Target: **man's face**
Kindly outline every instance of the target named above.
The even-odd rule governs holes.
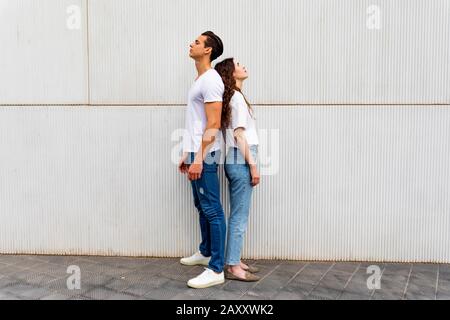
[[[208,38],[205,36],[201,35],[195,39],[190,45],[189,56],[194,59],[198,59],[202,57],[211,53],[212,48],[208,47],[209,48],[205,48],[205,42]]]

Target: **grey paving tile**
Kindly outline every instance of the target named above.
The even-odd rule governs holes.
[[[320,287],[337,290],[343,290],[346,284],[348,283],[352,276],[352,273],[335,270],[331,270],[326,274],[318,284]]]
[[[67,283],[67,278],[59,278],[46,284],[43,287],[56,293],[58,293],[72,297],[80,295],[95,288],[97,286],[90,284],[85,283],[81,278],[80,289],[69,289]]]
[[[437,290],[437,296],[438,296],[442,297],[450,295],[450,282],[449,280],[445,280],[441,278],[440,278],[438,283]]]
[[[15,260],[15,256],[13,255],[0,254],[0,263],[4,264],[8,264],[8,265],[13,263],[14,262],[11,262]]]
[[[166,267],[176,264],[180,264],[180,261],[181,257],[178,257],[174,258],[151,258],[147,261],[149,261],[149,264],[153,264],[161,266]]]
[[[88,270],[88,272],[97,273],[97,274],[101,274],[113,277],[119,277],[124,276],[134,271],[131,269],[120,267],[111,267],[105,266],[103,265],[102,267],[97,269],[98,270],[91,270],[95,268],[93,268],[90,270]]]
[[[201,289],[196,289],[188,287],[187,286],[185,290],[180,290],[180,293],[170,299],[176,299],[174,300],[182,299],[181,297],[185,296],[187,300],[188,299],[191,300],[208,299],[216,294],[224,292],[219,285],[215,286]]]
[[[248,291],[253,288],[257,285],[257,282],[247,282],[234,280],[230,280],[226,279],[226,283],[225,284],[222,288],[222,290],[230,292],[234,292],[240,295],[243,295]]]
[[[69,276],[69,273],[67,273],[68,267],[71,265],[62,265],[49,262],[43,262],[34,266],[33,266],[32,270],[36,272],[44,273],[51,276],[58,278],[65,276]]]
[[[311,284],[302,282],[290,282],[290,283],[281,289],[279,290],[281,291],[283,290],[301,292],[307,294],[309,294],[315,286]]]
[[[419,287],[427,288],[429,287],[435,289],[436,287],[436,282],[437,278],[435,277],[428,277],[415,275],[411,274],[410,279],[409,277],[408,290],[413,285],[415,285]]]
[[[221,291],[209,297],[209,299],[214,300],[236,300],[240,298],[241,296],[241,294],[235,292],[227,291]]]
[[[307,265],[309,264],[306,262],[285,261],[278,261],[280,262],[279,266],[275,271],[275,273],[279,273],[283,274],[288,273],[293,275],[299,271]]]
[[[391,291],[383,289],[378,289],[380,290],[375,290],[374,294],[372,297],[373,300],[401,300],[403,296],[403,292],[401,291]]]
[[[291,263],[282,263],[278,268],[274,269],[271,273],[264,277],[263,274],[257,273],[258,276],[262,276],[262,279],[256,283],[252,290],[253,293],[262,297],[267,297],[279,290],[286,286],[290,280],[294,277],[304,268],[306,264],[302,263],[297,264]]]
[[[7,287],[4,289],[6,292],[25,299],[39,299],[44,296],[51,294],[52,292],[44,288],[38,288],[31,285],[25,284],[16,284],[18,285],[14,285]]]
[[[384,270],[383,274],[392,275],[399,275],[397,274],[405,275],[409,275],[410,269],[411,271],[411,264],[405,264],[391,263],[387,263],[389,264],[384,264]]]
[[[20,271],[22,271],[26,269],[16,265],[9,265],[0,269],[0,276],[10,276]]]
[[[105,274],[87,273],[82,273],[81,276],[81,286],[94,287],[103,287],[112,282],[116,279],[110,275]]]
[[[261,259],[256,259],[258,260],[253,260],[252,264],[257,266],[260,267],[273,267],[280,264],[280,260]]]
[[[186,281],[200,274],[204,271],[204,268],[199,266],[186,266],[179,264],[175,264],[167,268],[162,269],[158,274],[164,277],[172,280],[185,281]]]
[[[10,264],[0,262],[0,270],[3,268],[8,267],[6,266],[10,266]]]
[[[139,281],[130,281],[127,279],[111,279],[110,281],[104,284],[105,288],[110,289],[117,292],[120,292],[133,285],[137,283],[139,283]]]
[[[15,272],[10,274],[9,277],[15,279],[20,280],[18,281],[22,282],[28,277],[33,274],[35,274],[35,272],[31,270],[25,269],[21,270],[19,270]]]
[[[310,300],[335,300],[341,295],[342,291],[343,290],[338,290],[324,287],[320,285],[316,287],[315,287],[313,291],[308,295],[307,299]]]
[[[152,283],[146,282],[142,282],[140,283],[136,283],[128,287],[121,291],[121,292],[137,296],[142,296],[149,292],[149,291],[156,290],[161,287]],[[154,280],[157,281],[157,279]]]
[[[68,300],[92,300],[92,299],[78,295],[77,296],[73,296]]]
[[[390,294],[391,295],[398,296],[401,298],[403,294],[406,287],[407,281],[407,280],[401,281],[403,282],[393,281],[395,280],[391,281],[387,277],[383,277],[381,280],[380,288],[374,290],[374,294],[383,296],[388,294],[389,292]]]
[[[181,274],[179,269],[172,268],[154,264],[150,264],[136,269],[132,272],[126,274],[126,277],[132,276],[136,278],[149,277],[157,275],[166,275],[171,274],[171,278],[172,277],[180,278]],[[186,267],[185,272],[186,272],[190,271],[190,267]],[[202,271],[198,271],[199,273]]]
[[[301,286],[289,286],[285,287],[272,296],[273,301],[274,300],[305,300],[314,287],[313,285],[305,284],[301,284]]]
[[[120,266],[124,266],[128,265],[130,266],[137,267],[141,265],[144,265],[149,263],[150,259],[146,258],[140,258],[138,257],[134,258],[130,257],[112,256],[87,256],[83,257],[79,257],[81,258],[92,262],[115,267]]]
[[[439,266],[438,264],[434,264],[428,263],[430,264],[418,263],[414,263],[413,266],[412,272],[415,273],[433,273],[433,274],[437,273],[437,270]]]
[[[22,260],[20,260],[11,265],[15,267],[18,266],[20,266],[20,268],[25,269],[33,269],[33,267],[42,263],[42,261],[36,260],[31,258],[27,258]]]
[[[318,264],[314,263],[316,264],[309,264],[291,281],[294,282],[299,282],[314,285],[318,284],[322,277],[326,274],[328,270],[331,266],[331,264]]]
[[[381,277],[380,279],[381,281],[381,285],[388,283],[392,285],[393,284],[404,287],[404,286],[407,282],[409,278],[409,274],[405,273],[390,273],[384,272]]]
[[[358,270],[358,272],[354,275],[350,281],[344,289],[344,293],[355,294],[362,297],[369,298],[370,298],[373,293],[373,290],[369,289],[367,284],[367,280],[369,275],[365,274],[365,270]]]
[[[170,300],[203,300],[206,298],[198,295],[191,295],[184,293],[180,293],[170,298]]]
[[[145,258],[78,256],[26,255],[0,255],[0,299],[118,299],[240,299],[244,300],[283,299],[401,299],[408,282],[405,299],[445,299],[450,297],[450,264],[417,264],[360,262],[320,262],[261,260],[247,259],[244,263],[255,265],[261,269],[259,282],[251,283],[227,280],[224,284],[204,289],[191,289],[185,283],[205,270],[202,266],[189,267],[181,265],[178,258]],[[380,290],[368,290],[366,281],[370,275],[365,272],[370,265],[378,265],[383,271]],[[81,270],[81,290],[68,290],[66,281],[70,275],[66,272],[69,265],[78,265]],[[439,283],[436,294],[436,280],[439,267]],[[411,265],[413,269],[409,278]]]
[[[408,291],[404,297],[404,299],[409,300],[434,300],[434,294],[421,294],[421,292],[414,291],[412,292],[410,291],[409,293]]]
[[[118,293],[114,291],[106,288],[101,287],[97,287],[82,294],[81,296],[89,299],[98,300],[105,300]]]
[[[248,292],[248,293],[241,297],[240,300],[271,300],[268,296],[260,295],[254,295],[250,292]],[[278,292],[274,292],[274,293],[270,295],[272,296],[274,295]]]
[[[38,286],[42,286],[48,283],[57,279],[58,278],[43,273],[35,272],[31,272],[33,273],[29,274],[23,279],[26,283]],[[14,276],[14,277],[18,274],[12,276]]]
[[[63,265],[69,265],[73,262],[79,259],[80,257],[75,256],[55,255],[38,255],[33,257],[33,259],[42,263],[43,262],[56,264]]]
[[[438,293],[436,299],[439,300],[450,300],[450,294],[448,294]]]
[[[341,271],[351,273],[355,272],[359,267],[360,265],[360,263],[356,262],[337,262],[333,267],[332,271]]]
[[[79,267],[81,272],[85,272],[102,273],[108,269],[110,267],[104,265],[100,263],[96,263],[95,261],[90,260],[86,258],[80,258],[72,262],[72,265],[78,266]]]
[[[440,264],[439,267],[439,271],[440,277],[443,276],[441,277],[447,280],[450,280],[450,264]]]
[[[345,292],[345,290],[338,298],[338,300],[370,300],[370,295],[361,294],[349,292]]]
[[[30,259],[29,256],[23,255],[0,255],[0,262],[12,265],[18,264],[22,262],[26,262]]]
[[[382,262],[380,266],[381,267],[391,270],[401,269],[402,270],[409,270],[412,266],[415,263],[393,262]],[[372,265],[377,265],[380,263],[374,262],[362,262],[363,264]]]
[[[31,299],[36,300],[40,299],[43,297],[50,295],[52,292],[43,288],[33,288],[35,289],[28,290],[22,293],[21,296],[27,299]]]
[[[437,277],[438,267],[437,265],[414,264],[412,270],[410,278],[410,282],[418,284],[421,284],[425,286],[429,284],[435,286],[436,281]]]
[[[115,293],[107,298],[107,300],[135,300],[137,299],[136,296],[130,295],[123,293]]]
[[[4,292],[0,291],[0,300],[24,300],[18,297],[13,294],[6,292]]]
[[[406,293],[404,297],[405,299],[410,300],[417,300],[428,299],[433,300],[435,299],[436,291],[436,286],[430,283],[431,284],[419,284],[412,282],[411,281],[408,285]]]
[[[271,299],[274,295],[285,287],[286,286],[274,286],[272,289],[268,287],[260,288],[262,287],[255,287],[251,288],[246,292],[245,292],[244,296],[247,295],[254,297],[258,297],[263,300],[267,299]]]
[[[0,278],[0,292],[3,289],[12,285],[20,284],[22,282],[17,279],[16,279],[9,277],[5,276],[5,277]]]
[[[68,300],[72,297],[69,296],[57,293],[51,293],[50,295],[44,296],[39,299],[41,300]]]
[[[185,292],[188,287],[186,282],[182,281],[172,280],[168,280],[164,285],[159,288],[155,289],[152,290],[148,292],[143,296],[144,298],[157,299],[162,299],[166,300],[170,299],[180,293]]]

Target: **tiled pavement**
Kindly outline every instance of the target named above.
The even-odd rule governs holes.
[[[11,299],[238,299],[242,300],[253,299],[432,299],[450,299],[450,264],[407,264],[356,262],[312,262],[268,260],[246,261],[260,268],[261,281],[253,283],[226,280],[225,284],[205,289],[192,289],[187,287],[186,281],[202,272],[203,268],[199,266],[189,267],[180,265],[177,258],[138,258],[74,256],[13,255],[0,255],[0,300]],[[368,275],[367,267],[371,265],[377,265],[381,272],[381,288],[369,290],[367,284]],[[81,289],[68,290],[67,281],[71,274],[66,272],[70,265],[79,266],[81,273]]]

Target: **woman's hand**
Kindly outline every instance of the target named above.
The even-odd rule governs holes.
[[[250,165],[251,183],[252,186],[255,186],[259,184],[260,180],[260,175],[259,173],[256,165]]]

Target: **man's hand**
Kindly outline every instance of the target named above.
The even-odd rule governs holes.
[[[196,180],[200,179],[202,173],[203,167],[203,163],[201,162],[195,162],[189,166],[188,172],[188,176],[189,180]]]
[[[188,153],[183,153],[183,155],[180,160],[179,163],[178,168],[180,173],[184,174],[188,172],[189,166],[186,162],[188,155]]]
[[[251,181],[251,185],[254,186],[258,185],[260,181],[260,175],[257,169],[256,165],[250,165]]]

